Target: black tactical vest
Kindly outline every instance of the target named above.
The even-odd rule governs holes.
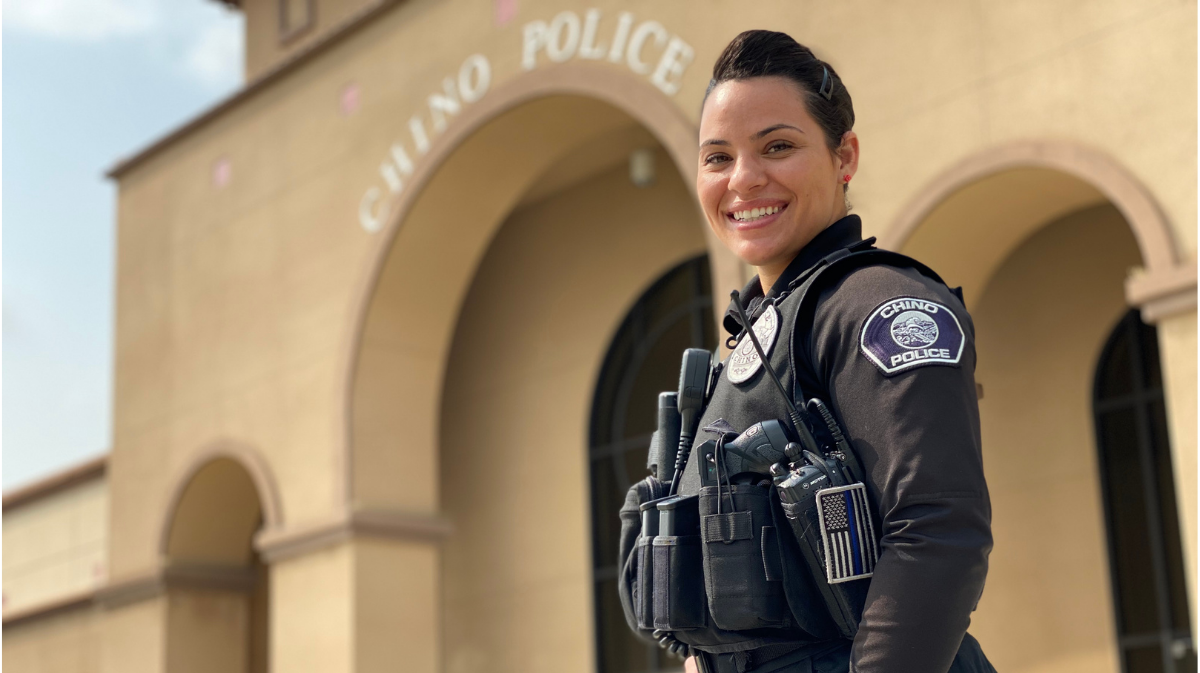
[[[708,604],[703,627],[676,631],[675,638],[709,652],[732,652],[777,647],[783,642],[802,647],[854,636],[860,615],[833,607],[829,585],[817,580],[804,561],[772,487],[762,484],[732,485],[732,492],[715,490],[712,484],[713,461],[705,460],[705,453],[711,453],[715,434],[704,430],[720,420],[738,434],[758,422],[775,419],[789,424],[788,406],[762,366],[741,384],[730,380],[728,359],[717,368],[679,491],[683,495],[699,494],[700,516],[733,509],[738,520],[719,531],[704,530],[704,589]],[[873,238],[829,254],[791,282],[772,303],[778,312],[778,328],[765,363],[773,368],[796,405],[802,409],[806,400],[798,385],[797,364],[810,358],[802,347],[811,329],[815,301],[821,290],[859,267],[882,264],[912,268],[942,283],[932,270],[906,256],[872,248]],[[859,611],[870,579],[837,585],[837,591],[857,593]],[[722,467],[727,475],[739,473],[736,457],[730,456]],[[761,302],[750,315],[751,322],[759,319],[770,302]]]

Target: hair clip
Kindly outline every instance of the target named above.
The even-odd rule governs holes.
[[[826,100],[831,100],[832,96],[832,84],[827,67],[823,65],[823,79],[820,87],[819,92]]]

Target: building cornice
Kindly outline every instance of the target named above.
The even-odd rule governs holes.
[[[157,597],[165,593],[168,588],[200,589],[241,592],[249,592],[257,580],[252,566],[233,566],[214,564],[180,563],[176,562],[164,565],[155,571],[140,575],[131,576],[112,581],[96,592],[96,601],[106,609],[111,609]]]
[[[253,565],[239,566],[181,562],[166,562],[153,571],[109,580],[105,586],[3,614],[3,627],[7,627],[69,611],[97,606],[109,610],[159,597],[174,588],[243,592],[252,590],[257,580]],[[261,531],[255,538],[255,547],[266,563],[302,556],[357,538],[373,538],[438,543],[452,532],[452,526],[441,517],[384,510],[362,510],[352,515],[302,527]]]
[[[3,614],[2,624],[4,629],[35,620],[49,617],[66,612],[95,607],[97,591],[93,590],[86,590],[43,603],[19,610],[7,611]]]
[[[81,483],[103,477],[108,467],[109,455],[105,454],[75,465],[37,481],[4,494],[2,502],[3,511],[7,513],[16,508],[36,501]]]
[[[1125,287],[1126,298],[1129,305],[1139,308],[1143,322],[1151,324],[1180,313],[1195,312],[1197,305],[1197,266],[1194,260],[1151,275],[1140,272],[1127,279]]]
[[[442,517],[388,510],[359,510],[349,515],[311,524],[276,530],[264,530],[255,537],[255,547],[266,563],[274,563],[281,560],[297,557],[339,544],[358,537],[378,538],[435,543],[439,542],[452,532],[452,525]]]

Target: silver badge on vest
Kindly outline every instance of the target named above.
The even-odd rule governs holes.
[[[740,384],[750,379],[758,370],[762,363],[748,334],[745,334],[729,357],[726,370],[730,381],[736,384]],[[774,305],[770,305],[764,313],[754,322],[753,329],[765,354],[769,356],[779,330],[780,316]]]

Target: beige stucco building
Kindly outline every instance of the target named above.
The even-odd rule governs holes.
[[[971,629],[1004,673],[1105,673],[1174,670],[1154,658],[1189,660],[1196,616],[1196,5],[1194,1],[794,2],[479,0],[240,0],[247,21],[245,89],[112,169],[119,188],[115,412],[109,457],[4,498],[4,664],[13,672],[649,672],[663,664],[623,633],[607,564],[618,496],[640,472],[655,391],[673,386],[681,346],[716,343],[713,308],[751,273],[713,241],[693,200],[698,109],[715,55],[744,28],[784,29],[836,66],[854,97],[864,158],[849,194],[870,235],[927,263],[964,291],[976,323],[985,461],[993,503],[995,544],[987,586]]]

